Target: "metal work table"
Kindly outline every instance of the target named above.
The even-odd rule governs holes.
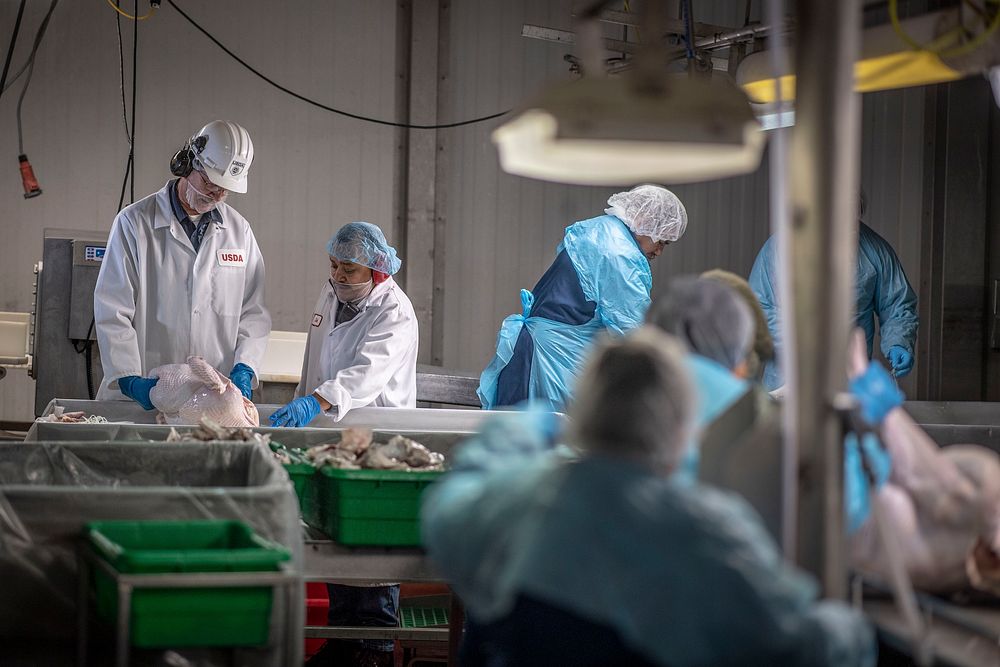
[[[430,365],[418,365],[416,377],[416,399],[419,404],[429,404],[477,408],[481,407],[477,392],[479,375],[469,372],[452,370]],[[269,404],[284,404],[292,399],[299,380],[298,376],[261,377],[261,385],[254,393],[254,402]]]
[[[334,583],[363,585],[386,582],[447,583],[433,568],[422,548],[347,547],[327,539],[317,539],[314,532],[304,540],[303,559],[303,580]],[[448,628],[428,628],[320,626],[305,626],[305,636],[311,638],[375,639],[417,640],[449,642],[449,664],[455,664],[464,623],[464,610],[460,600],[452,593]]]
[[[929,594],[917,592],[916,599],[925,628],[922,639],[928,649],[935,665],[959,667],[1000,667],[1000,602],[980,604],[960,605]],[[894,648],[909,655],[913,650],[911,632],[892,597],[884,594],[888,591],[887,585],[866,578],[864,582],[869,591],[875,590],[875,595],[866,595],[860,602],[861,609],[874,625],[881,639]]]

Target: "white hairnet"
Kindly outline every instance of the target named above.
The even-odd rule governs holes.
[[[676,242],[684,233],[687,226],[687,214],[682,202],[670,191],[657,185],[640,185],[626,192],[616,193],[609,198],[606,213],[616,216],[624,222],[634,234],[648,236],[654,241]]]
[[[686,276],[673,280],[666,293],[652,303],[647,315],[646,321],[683,340],[692,352],[717,362],[732,370],[746,360],[754,341],[755,327],[752,312],[733,289],[717,281]]]
[[[695,409],[692,385],[683,362],[684,348],[677,340],[652,327],[644,326],[621,338],[598,347],[590,358],[577,383],[576,399],[569,407],[576,443],[586,452],[637,460],[659,470],[676,468],[685,453]]]

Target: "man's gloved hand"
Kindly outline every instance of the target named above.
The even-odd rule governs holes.
[[[237,363],[233,368],[230,374],[230,379],[241,392],[249,401],[252,397],[252,383],[254,376],[253,370],[245,364],[241,363]]]
[[[897,378],[903,377],[911,371],[914,365],[914,358],[913,354],[902,346],[892,346],[889,350],[887,357],[892,367],[893,373]]]
[[[310,423],[322,410],[320,403],[313,395],[297,398],[276,411],[269,418],[272,427],[301,427]]]
[[[158,378],[147,378],[136,376],[127,376],[118,379],[119,390],[126,396],[134,400],[147,410],[153,410],[154,407],[150,400],[150,390],[158,383]]]
[[[878,362],[872,362],[866,372],[850,381],[849,386],[850,393],[858,399],[863,419],[873,425],[878,425],[892,409],[902,405],[905,397],[887,371]]]

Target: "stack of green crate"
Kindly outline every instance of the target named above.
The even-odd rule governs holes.
[[[106,521],[87,524],[87,537],[96,554],[122,574],[166,573],[271,572],[279,570],[281,563],[290,560],[289,551],[254,534],[249,527],[238,521],[204,520],[200,521]],[[135,588],[131,597],[131,643],[138,647],[261,646],[268,644],[273,593],[271,586],[219,588]],[[113,578],[100,568],[94,568],[92,583],[94,589],[98,616],[109,623],[115,623],[118,608],[117,591]]]
[[[303,507],[303,517],[308,524],[320,529],[332,539],[344,545],[359,546],[417,546],[421,545],[419,516],[421,496],[425,489],[443,473],[438,471],[343,470],[323,466],[306,485],[309,490],[307,500]]]
[[[306,507],[309,501],[310,494],[308,488],[310,482],[316,473],[314,466],[304,456],[301,450],[289,448],[279,443],[271,442],[270,446],[273,452],[285,455],[291,462],[282,464],[293,484],[294,489],[300,505],[302,516],[306,515]]]

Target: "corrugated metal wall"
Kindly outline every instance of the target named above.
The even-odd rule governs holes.
[[[153,18],[139,23],[136,198],[149,194],[169,179],[168,160],[187,136],[215,117],[234,119],[250,129],[257,156],[250,175],[250,191],[230,201],[251,222],[267,263],[267,301],[277,329],[305,329],[328,264],[322,245],[342,222],[361,219],[379,223],[392,237],[395,148],[394,129],[346,119],[309,106],[270,87],[242,68],[165,4]],[[45,226],[108,230],[115,214],[128,148],[123,124],[115,12],[102,0],[63,0],[54,12],[24,104],[25,146],[45,194],[24,201],[18,176],[15,116],[17,85],[0,98],[0,166],[0,202],[4,202],[0,227],[7,252],[0,264],[0,310],[30,311],[32,264],[40,258],[42,230]],[[395,107],[395,4],[392,0],[278,3],[261,0],[178,1],[178,5],[236,53],[280,83],[311,98],[358,113],[391,118]],[[34,387],[21,370],[0,381],[0,420],[31,419]],[[35,1],[28,4],[11,72],[21,67],[48,2]],[[0,2],[4,55],[18,2]],[[130,86],[131,22],[123,19],[127,81]]]
[[[450,154],[451,169],[446,182],[448,285],[445,301],[445,365],[479,371],[491,357],[499,322],[506,316],[520,310],[519,289],[531,287],[551,261],[565,225],[601,212],[606,198],[614,190],[544,184],[503,174],[488,136],[493,125],[464,128],[444,135],[443,145]],[[568,77],[565,46],[519,37],[523,22],[571,31],[571,2],[495,2],[480,0],[453,4],[451,66],[456,94],[445,114],[448,118],[465,118],[518,104],[548,81]],[[868,223],[894,245],[916,290],[919,278],[923,116],[923,89],[867,94],[863,99],[862,180],[869,199]],[[768,168],[766,159],[753,175],[708,183],[671,187],[686,205],[690,222],[686,235],[653,263],[654,295],[672,276],[720,267],[747,276],[759,248],[769,234],[768,205]],[[696,20],[735,27],[743,23],[743,2],[698,2]],[[759,3],[754,3],[753,19],[758,20]]]
[[[238,120],[251,130],[257,151],[250,192],[231,201],[251,221],[268,263],[267,298],[276,329],[304,329],[326,267],[321,244],[343,222],[361,218],[381,224],[392,241],[397,145],[393,129],[345,119],[309,106],[271,88],[236,64],[165,5],[155,17],[140,24],[136,196],[147,194],[168,180],[167,161],[186,135],[214,116]],[[33,200],[22,200],[16,171],[15,86],[0,101],[0,154],[9,166],[0,173],[0,201],[6,202],[0,227],[9,253],[0,265],[0,309],[30,311],[31,267],[41,253],[41,229],[46,226],[107,230],[113,218],[128,149],[122,119],[114,12],[104,2],[64,2],[55,11],[25,103],[25,146],[46,194]],[[531,287],[551,260],[566,224],[601,212],[611,189],[559,186],[508,176],[500,171],[489,135],[496,122],[439,132],[448,168],[441,185],[446,229],[443,364],[478,371],[490,358],[500,319],[519,310],[518,290]],[[395,2],[274,3],[263,0],[217,0],[211,3],[180,2],[181,7],[251,64],[288,87],[320,101],[364,114],[391,119],[396,105]],[[442,123],[514,107],[549,81],[567,77],[566,47],[519,37],[524,22],[571,30],[571,0],[464,0],[450,5],[450,98],[438,114]],[[896,247],[915,286],[918,274],[923,92],[917,90],[865,96],[862,180],[869,194],[871,224]],[[687,206],[691,224],[685,237],[654,263],[654,293],[673,275],[721,267],[746,275],[768,231],[767,161],[751,176],[674,189]],[[0,381],[0,420],[30,419],[34,385],[19,371]],[[697,20],[724,25],[743,25],[743,2],[697,2]],[[19,67],[47,3],[29,2],[13,66]],[[0,26],[12,26],[17,3],[0,5]],[[130,55],[131,23],[123,20],[126,54]]]
[[[451,167],[445,182],[447,227],[447,286],[445,298],[445,365],[480,371],[490,359],[500,321],[509,314],[520,311],[519,289],[531,288],[550,263],[566,225],[601,213],[613,189],[553,185],[510,176],[499,170],[496,150],[488,138],[494,124],[446,132],[441,140]],[[548,82],[568,77],[567,46],[521,38],[521,25],[526,23],[572,31],[571,1],[537,3],[525,0],[500,3],[477,0],[452,5],[451,86],[456,93],[442,115],[447,118],[464,118],[518,105]],[[690,222],[685,238],[667,249],[653,265],[654,294],[671,276],[722,267],[747,275],[757,251],[767,236],[767,162],[755,174],[711,183],[673,187],[687,208]],[[743,3],[698,3],[697,20],[725,25],[743,25]]]

